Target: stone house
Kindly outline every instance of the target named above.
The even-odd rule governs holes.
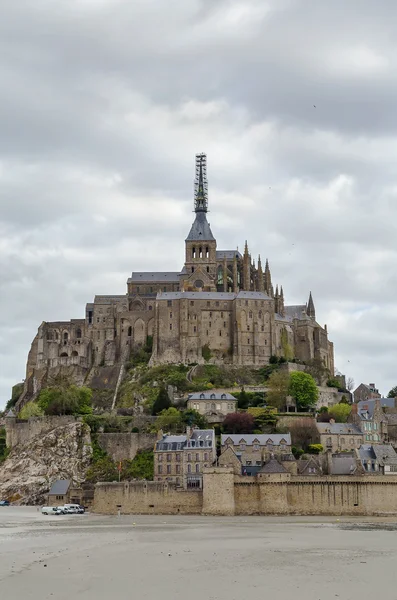
[[[321,476],[323,473],[322,467],[319,460],[313,456],[310,456],[306,459],[301,459],[297,461],[297,474],[301,476]]]
[[[262,467],[264,463],[273,457],[283,459],[287,461],[291,455],[291,437],[289,433],[286,434],[221,434],[221,447],[223,453],[227,448],[231,448],[240,460],[242,465],[243,474],[252,475],[257,474]]]
[[[208,392],[202,392],[189,394],[186,408],[195,410],[205,417],[209,423],[219,423],[223,421],[225,416],[228,414],[236,412],[238,403],[235,397],[228,393],[212,391]]]
[[[66,503],[70,503],[71,480],[56,480],[52,485],[48,494],[48,506],[55,506],[62,505]]]
[[[202,485],[202,474],[203,468],[211,466],[216,459],[216,446],[215,433],[213,429],[203,430],[187,428],[186,435],[165,435],[159,431],[159,438],[155,445],[154,454],[154,479],[155,481],[172,483],[179,487],[187,489],[201,489]]]
[[[356,425],[352,423],[336,423],[333,419],[328,423],[315,423],[320,436],[320,442],[324,449],[324,451],[339,452],[354,451],[355,449],[360,447],[364,440],[364,436],[360,428]]]
[[[356,389],[353,393],[354,397],[354,402],[357,403],[363,401],[372,399],[381,398],[381,394],[379,394],[379,390],[376,388],[374,383],[367,384],[361,383]]]
[[[378,398],[371,402],[369,401],[364,401],[352,404],[352,410],[347,422],[357,425],[356,426],[362,431],[364,438],[363,443],[383,443],[388,441],[388,425],[387,418],[382,408],[380,399]],[[389,400],[394,401],[394,399]]]
[[[364,444],[357,450],[357,455],[362,465],[364,472],[377,473],[383,475],[397,475],[397,454],[394,449],[390,444],[380,444],[370,445]]]

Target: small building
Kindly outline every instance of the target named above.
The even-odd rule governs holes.
[[[322,475],[323,471],[320,463],[318,459],[313,456],[309,456],[309,458],[305,459],[301,459],[297,461],[297,471],[298,475],[303,476],[318,476]]]
[[[223,421],[226,415],[236,412],[237,408],[237,399],[229,393],[212,391],[210,392],[202,392],[189,394],[186,408],[195,410],[205,417],[209,423],[219,423]]]
[[[349,423],[353,423],[362,431],[364,438],[363,443],[380,443],[382,444],[388,441],[388,422],[381,403],[381,399],[377,398],[371,402],[369,401],[364,401],[352,404],[352,410],[348,419]],[[382,399],[385,400],[389,400],[394,404],[394,399]]]
[[[328,423],[316,423],[317,429],[320,435],[320,442],[325,451],[338,452],[355,451],[364,441],[364,436],[360,428],[356,425],[352,423],[336,423],[333,419]]]
[[[274,456],[277,458],[288,460],[291,455],[291,437],[289,433],[286,434],[221,434],[221,447],[223,452],[230,446],[242,463],[243,470],[243,474],[250,475],[256,475],[262,467],[264,463]]]
[[[360,447],[358,451],[358,456],[365,473],[378,473],[382,475],[397,475],[397,454],[394,449],[390,444],[381,444],[369,445],[365,444]]]
[[[56,506],[65,504],[70,502],[70,498],[71,480],[56,480],[52,485],[48,494],[48,506]]]
[[[216,448],[215,433],[213,429],[202,430],[195,428],[187,428],[186,435],[165,435],[161,432],[159,432],[160,437],[156,443],[154,453],[154,481],[174,483],[177,486],[187,489],[202,489],[202,468],[211,466],[216,458]]]
[[[356,458],[355,452],[345,452],[332,455],[330,451],[327,455],[328,469],[328,474],[333,475],[338,475],[342,476],[353,475],[361,474],[361,470],[358,469],[358,462]]]
[[[376,387],[374,383],[367,384],[361,383],[356,389],[353,393],[354,397],[354,402],[356,403],[367,400],[372,399],[381,398],[381,395]]]

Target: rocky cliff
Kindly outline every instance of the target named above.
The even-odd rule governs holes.
[[[38,435],[25,444],[20,444],[12,449],[5,462],[0,465],[0,498],[10,498],[15,504],[43,504],[46,500],[46,496],[52,483],[58,479],[71,479],[74,485],[80,485],[85,480],[85,473],[91,462],[92,450],[89,426],[81,422],[73,422],[56,428],[43,435]]]

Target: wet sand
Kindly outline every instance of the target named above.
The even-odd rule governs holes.
[[[239,517],[231,518],[138,516],[106,517],[86,514],[57,517],[43,517],[36,508],[20,507],[0,508],[0,597],[9,599],[100,600],[148,599],[175,600],[239,600],[264,598],[308,600],[373,600],[375,594],[383,600],[395,600],[397,596],[397,526],[394,519],[355,519],[317,518]]]

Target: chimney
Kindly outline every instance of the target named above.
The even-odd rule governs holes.
[[[158,441],[162,440],[164,436],[163,431],[161,428],[157,433],[157,439]]]
[[[330,424],[335,424],[335,419],[331,418],[329,421]]]
[[[374,390],[375,388],[375,383],[369,383],[369,387]]]
[[[357,415],[358,413],[358,407],[357,403],[353,403],[351,406],[351,414],[353,415]]]
[[[186,427],[186,436],[189,440],[192,434],[192,427],[188,425]]]

